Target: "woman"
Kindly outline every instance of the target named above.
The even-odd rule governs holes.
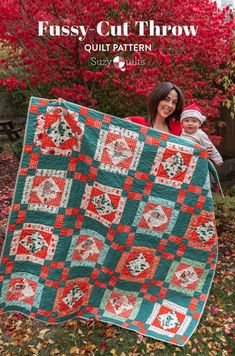
[[[150,96],[148,103],[148,110],[147,123],[143,117],[135,116],[125,118],[139,124],[152,127],[161,131],[168,132],[173,134],[179,136],[181,132],[180,115],[183,110],[184,106],[184,96],[181,90],[175,85],[170,82],[163,82],[154,88]]]

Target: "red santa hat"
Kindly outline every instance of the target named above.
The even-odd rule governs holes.
[[[206,117],[202,115],[202,111],[201,110],[197,105],[193,104],[189,105],[190,106],[185,107],[180,117],[180,121],[182,122],[185,118],[192,117],[197,118],[202,124],[206,119]]]

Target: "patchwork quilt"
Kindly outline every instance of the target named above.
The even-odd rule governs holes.
[[[65,101],[61,103],[33,97],[30,102],[24,145],[1,261],[0,295],[0,312],[20,312],[30,317],[49,323],[59,323],[74,317],[96,318],[162,341],[181,346],[185,344],[197,326],[203,312],[214,274],[217,255],[217,240],[206,150],[200,146],[178,137]]]

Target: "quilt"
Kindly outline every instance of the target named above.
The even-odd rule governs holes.
[[[49,323],[59,323],[74,317],[91,318],[110,323],[162,341],[181,346],[185,345],[197,326],[202,315],[215,271],[217,255],[217,238],[207,156],[205,149],[186,140],[66,101],[58,102],[32,97],[30,101],[23,150],[1,259],[0,296],[0,312],[20,312],[32,318]]]

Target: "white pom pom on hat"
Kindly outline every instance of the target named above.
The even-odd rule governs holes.
[[[192,117],[197,118],[202,124],[206,119],[206,118],[202,113],[201,109],[196,105],[194,104],[188,105],[190,106],[185,107],[180,117],[180,121],[182,122],[182,120],[189,117]]]

